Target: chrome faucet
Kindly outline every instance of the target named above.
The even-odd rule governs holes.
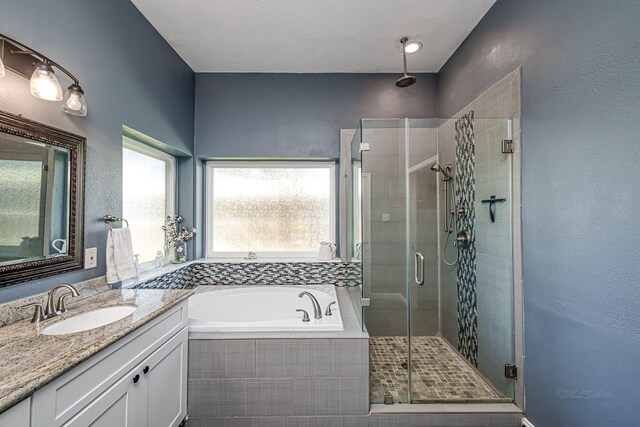
[[[319,303],[315,297],[309,292],[308,291],[304,291],[299,294],[299,298],[303,298],[306,295],[310,297],[311,298],[314,310],[314,318],[317,319],[321,319],[322,317],[322,312]]]
[[[24,308],[31,306],[35,306],[35,310],[31,320],[32,324],[55,317],[67,312],[67,309],[65,303],[65,298],[69,296],[75,297],[79,296],[78,290],[70,284],[61,284],[56,286],[50,291],[48,293],[46,306],[43,308],[42,304],[38,303],[30,303],[21,307]],[[65,288],[69,290],[69,292],[64,294],[59,297],[56,304],[54,304],[55,292],[61,288]]]
[[[54,317],[61,314],[65,313],[67,311],[64,300],[66,296],[78,297],[79,293],[75,287],[69,284],[60,284],[54,287],[48,294],[48,298],[47,303],[44,314],[45,316]],[[59,297],[57,303],[54,308],[54,297],[57,290],[62,288],[65,288],[69,290],[69,293],[66,293]]]

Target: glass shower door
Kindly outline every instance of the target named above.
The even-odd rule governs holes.
[[[407,255],[406,162],[405,119],[363,119],[352,145],[352,158],[360,157],[351,164],[361,172],[353,178],[354,194],[360,196],[361,237],[362,297],[370,305],[363,307],[364,324],[370,336],[371,376],[370,387],[372,403],[382,403],[391,400],[395,403],[409,403],[408,332]],[[354,206],[354,217],[359,208]]]
[[[475,148],[475,223],[477,302],[477,368],[501,394],[513,399],[515,391],[515,379],[505,377],[505,365],[515,363],[514,345],[513,254],[513,208],[512,167],[513,153],[503,153],[502,141],[511,139],[511,120],[503,118],[484,118],[475,120],[473,132]]]
[[[407,135],[408,192],[409,196],[408,222],[410,247],[406,255],[414,261],[406,266],[412,273],[408,283],[410,308],[411,401],[415,403],[438,401],[480,401],[509,399],[513,397],[515,381],[505,377],[505,365],[514,362],[512,230],[511,207],[511,154],[502,152],[502,141],[510,138],[509,120],[502,118],[474,118],[472,113],[460,118],[441,121],[425,120],[409,120]]]
[[[471,114],[455,119],[363,119],[351,145],[352,200],[351,257],[361,268],[362,292],[351,296],[358,307],[362,299],[361,321],[370,338],[370,390],[372,403],[411,403],[457,401],[509,401],[514,396],[515,380],[505,377],[505,366],[514,362],[513,280],[511,154],[503,152],[502,141],[510,138],[510,121],[503,118],[475,118]]]

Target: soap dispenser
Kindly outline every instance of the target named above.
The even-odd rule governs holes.
[[[163,251],[158,250],[154,259],[155,263],[156,269],[159,270],[165,265],[165,258],[162,252]]]

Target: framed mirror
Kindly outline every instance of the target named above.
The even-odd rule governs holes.
[[[86,138],[15,115],[0,111],[0,287],[12,284],[83,268],[83,234],[85,157]]]

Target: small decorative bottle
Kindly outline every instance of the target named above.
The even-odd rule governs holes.
[[[139,280],[139,254],[134,254],[134,265],[135,275],[133,278],[134,283],[137,283]]]
[[[154,258],[156,269],[159,270],[163,268],[165,264],[165,258],[162,252],[163,251],[158,250],[156,254],[156,257]]]

